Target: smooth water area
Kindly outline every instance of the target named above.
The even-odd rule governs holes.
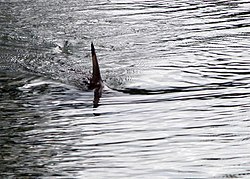
[[[0,178],[249,178],[250,172],[250,10],[250,2],[246,0],[232,0],[196,1],[180,0],[176,1],[164,0],[155,1],[151,0],[96,0],[92,1],[72,0],[36,0],[0,0]],[[97,108],[93,108],[93,91],[87,90],[86,85],[91,72],[90,49],[90,42],[94,41],[103,79],[107,87]],[[63,47],[67,40],[69,45],[65,50]]]

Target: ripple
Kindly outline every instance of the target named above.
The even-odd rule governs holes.
[[[245,177],[249,175],[249,88],[249,2],[244,0],[234,1],[179,1],[127,0],[122,2],[114,0],[86,1],[82,2],[77,0],[59,1],[18,1],[0,2],[0,70],[0,133],[1,173],[3,177],[68,178],[145,178],[145,176],[152,178],[226,178]],[[84,88],[90,70],[89,45],[94,40],[100,63],[103,78],[107,86],[100,101],[99,108],[93,108],[93,93]],[[67,40],[70,42],[71,54],[62,53],[57,48]]]

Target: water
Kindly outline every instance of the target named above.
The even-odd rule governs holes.
[[[250,127],[250,84],[250,64],[249,60],[250,52],[250,4],[247,0],[229,1],[220,0],[212,1],[189,1],[185,0],[175,1],[144,1],[140,0],[112,1],[101,0],[91,1],[71,0],[67,1],[59,0],[39,0],[35,2],[26,0],[17,1],[13,0],[7,1],[1,0],[0,5],[0,112],[0,178],[248,178],[250,174]],[[97,108],[93,108],[93,92],[86,90],[86,82],[91,68],[90,57],[90,44],[93,40],[100,63],[102,76],[107,86]],[[69,53],[63,52],[58,48],[68,40],[70,44]]]

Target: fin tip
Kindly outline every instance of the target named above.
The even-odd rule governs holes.
[[[95,50],[93,42],[91,42],[91,51],[94,51]]]

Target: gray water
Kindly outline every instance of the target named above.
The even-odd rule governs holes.
[[[64,1],[60,0],[51,1],[47,0],[0,0],[0,162],[0,178],[250,178],[250,64],[250,2],[246,0],[232,0],[196,1],[180,0],[176,1],[130,0],[123,1],[113,0],[108,1],[102,0],[87,1],[75,0]],[[91,71],[90,42],[94,41],[103,79],[107,87],[97,108],[93,108],[93,92],[86,89],[86,83]],[[61,51],[59,47],[67,41],[70,43],[68,51]]]

